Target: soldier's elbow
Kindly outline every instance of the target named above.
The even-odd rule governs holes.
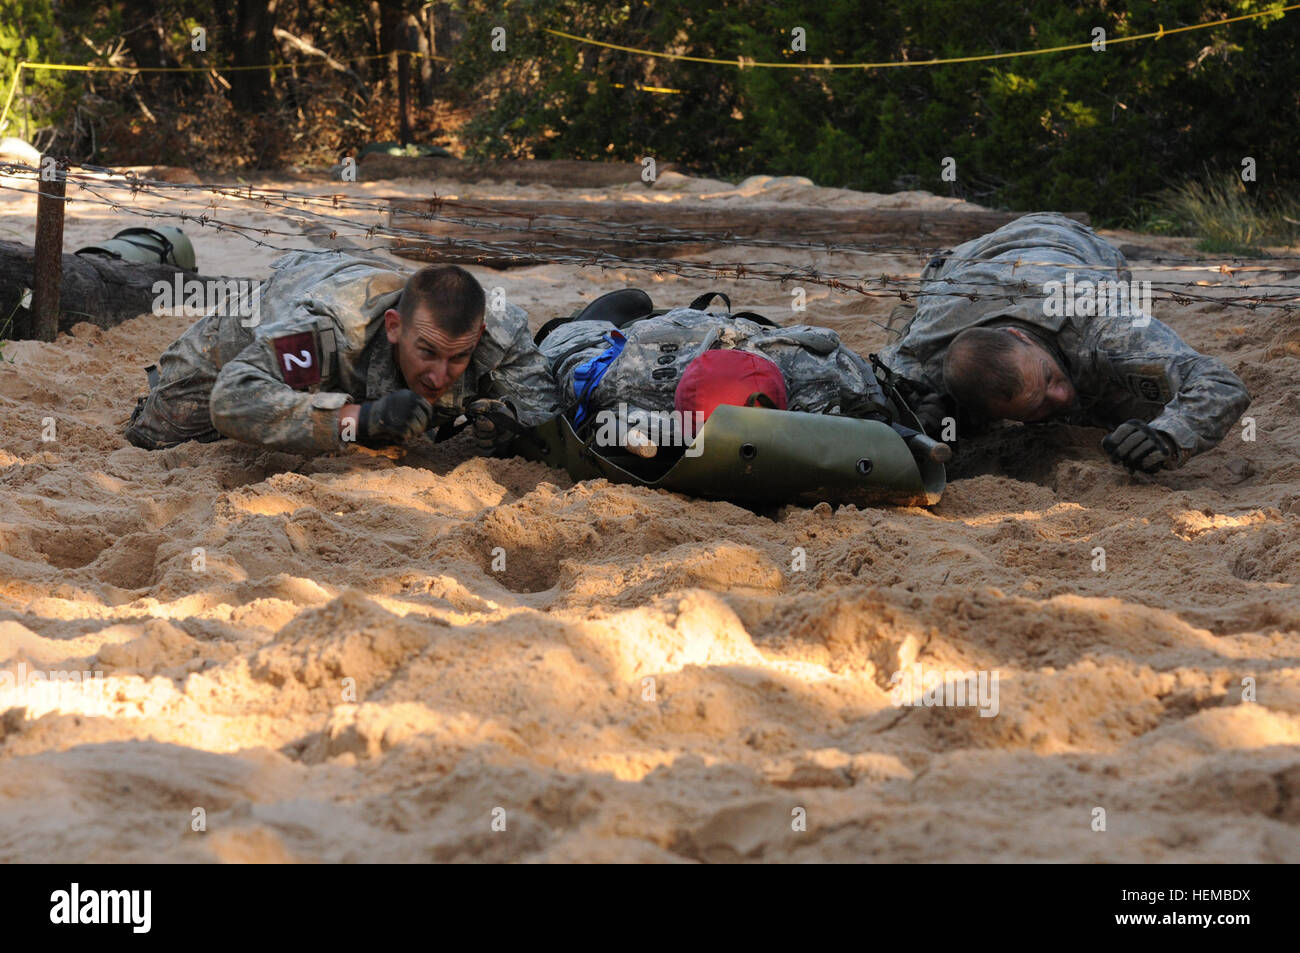
[[[236,402],[234,398],[236,391],[229,378],[219,374],[211,392],[209,406],[209,414],[214,428],[225,437],[236,439],[246,439],[241,429],[239,416],[234,410]]]
[[[213,427],[224,437],[240,440],[245,439],[238,425],[238,421],[232,415],[225,413],[214,404],[210,409],[210,415]]]

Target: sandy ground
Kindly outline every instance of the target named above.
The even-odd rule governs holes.
[[[0,717],[0,861],[1298,861],[1300,852],[1300,316],[1207,304],[1156,308],[1194,346],[1222,356],[1251,387],[1257,440],[1238,435],[1177,473],[1133,479],[1104,462],[1097,432],[1049,426],[985,458],[983,475],[954,480],[935,509],[786,508],[763,512],[598,482],[578,485],[539,464],[473,458],[461,440],[408,453],[298,457],[225,442],[152,453],[127,446],[120,431],[144,383],[142,370],[185,326],[184,318],[143,316],[106,332],[84,325],[53,343],[6,344],[0,384],[0,671],[102,671],[91,689],[35,692]],[[440,195],[769,204],[774,207],[961,204],[920,193],[879,197],[760,177],[739,187],[665,175],[658,186],[586,192],[433,182]],[[534,326],[616,286],[641,284],[662,304],[686,303],[707,285],[608,270],[544,267],[479,275],[530,310]],[[912,667],[999,672],[998,711],[891,704],[889,675]],[[809,288],[807,320],[833,327],[863,353],[880,348],[890,301]],[[194,231],[203,272],[262,276],[274,254],[236,235]],[[73,205],[65,242],[70,250],[138,220],[101,208]],[[763,282],[717,282],[737,305],[784,318],[790,289]],[[0,237],[29,240],[34,202],[0,191]],[[815,256],[819,268],[916,273],[920,259]],[[429,182],[314,185],[317,192],[427,196]],[[1300,284],[1295,270],[1249,273],[1249,281]],[[268,213],[232,212],[248,225],[287,227]],[[198,210],[198,205],[138,198],[138,207]],[[1137,261],[1137,277],[1169,277]]]

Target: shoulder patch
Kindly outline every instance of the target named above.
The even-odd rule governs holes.
[[[1172,400],[1173,394],[1166,375],[1158,370],[1144,371],[1127,374],[1127,383],[1130,390],[1135,396],[1147,402],[1165,404]]]
[[[305,331],[281,336],[270,339],[276,355],[276,363],[283,379],[291,387],[297,390],[306,389],[319,383],[322,376],[316,334],[312,331]]]

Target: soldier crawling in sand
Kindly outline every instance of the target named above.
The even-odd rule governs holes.
[[[1053,419],[1110,429],[1102,445],[1114,462],[1143,473],[1182,466],[1189,458],[1216,446],[1251,403],[1243,382],[1221,361],[1192,350],[1174,331],[1126,299],[1117,307],[1061,308],[1055,299],[1067,278],[1074,286],[1130,283],[1131,276],[1124,255],[1084,225],[1055,213],[1034,213],[933,258],[922,273],[921,296],[899,340],[882,350],[880,360],[909,388],[920,419],[932,436],[943,436],[941,421],[958,412],[976,424],[998,419],[1031,422]]]
[[[315,452],[343,449],[351,441],[371,448],[407,443],[439,424],[447,435],[460,414],[470,415],[475,443],[483,454],[507,454],[517,428],[497,425],[512,420],[527,428],[559,413],[557,385],[548,364],[529,337],[526,312],[512,304],[488,314],[483,289],[472,275],[456,266],[428,266],[406,276],[381,261],[336,253],[294,252],[279,259],[261,291],[259,314],[268,317],[252,326],[238,314],[216,311],[199,320],[163,353],[156,368],[149,367],[150,393],[139,401],[125,433],[132,445],[160,450],[191,440],[206,442],[226,437],[284,451]]]

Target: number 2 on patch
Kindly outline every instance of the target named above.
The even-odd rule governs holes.
[[[312,367],[312,355],[310,351],[303,349],[298,356],[291,353],[283,353],[283,358],[286,372],[299,368],[306,369]]]
[[[281,363],[282,375],[286,383],[294,389],[305,389],[315,385],[321,381],[321,372],[318,361],[318,353],[315,335],[308,331],[282,336],[272,339],[275,352]]]

